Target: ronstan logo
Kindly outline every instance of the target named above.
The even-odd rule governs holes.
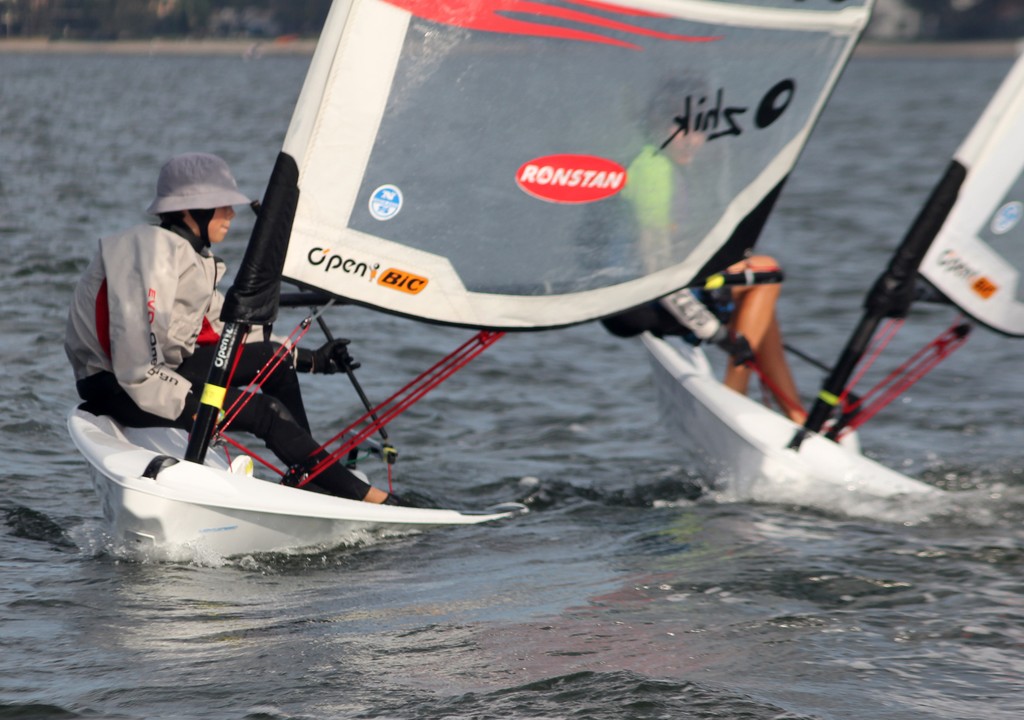
[[[626,184],[626,170],[616,162],[596,156],[566,154],[547,156],[531,160],[520,167],[516,175],[516,182],[523,191],[530,195],[550,202],[570,204],[589,203],[609,197],[619,192]]]

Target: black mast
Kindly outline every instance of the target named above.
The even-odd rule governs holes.
[[[192,462],[203,462],[222,407],[230,370],[245,332],[250,325],[270,325],[276,320],[280,295],[280,281],[298,199],[298,168],[294,158],[280,152],[269,180],[264,200],[234,283],[227,293],[221,317],[225,324],[205,386],[188,444],[185,459]]]
[[[885,318],[901,318],[906,316],[914,299],[915,285],[919,266],[955,203],[968,170],[954,159],[920,212],[895,253],[888,267],[877,280],[865,299],[863,316],[816,398],[803,428],[796,433],[788,447],[798,449],[809,432],[818,432],[832,413],[853,371],[863,356],[881,320]]]

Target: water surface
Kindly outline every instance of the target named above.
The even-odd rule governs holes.
[[[1011,720],[1024,714],[1024,582],[1020,344],[984,332],[861,433],[868,454],[912,476],[957,491],[957,502],[932,515],[902,502],[852,516],[840,494],[814,507],[688,497],[700,475],[661,424],[642,349],[592,326],[508,337],[391,427],[401,454],[397,490],[461,508],[530,496],[534,512],[511,523],[432,532],[297,557],[196,558],[176,565],[127,561],[109,544],[83,462],[67,438],[63,416],[76,399],[61,345],[68,294],[101,235],[142,220],[158,165],[172,153],[201,149],[221,154],[233,165],[244,191],[258,196],[279,147],[309,59],[0,55],[0,235],[6,255],[0,270],[0,396],[6,411],[0,434],[0,574],[0,717],[212,718],[885,718],[889,720]],[[762,248],[782,259],[789,277],[780,309],[788,341],[821,359],[832,360],[858,317],[860,301],[1010,62],[1002,60],[858,60],[848,68],[766,230]],[[350,337],[367,393],[381,400],[468,335],[348,308],[331,320],[337,335]],[[336,376],[307,378],[313,423],[324,429],[358,412],[358,399]],[[925,308],[902,334],[896,356],[939,333],[950,313]],[[240,216],[224,254],[235,268],[252,219]],[[796,363],[800,387],[808,397],[820,380],[818,370]]]

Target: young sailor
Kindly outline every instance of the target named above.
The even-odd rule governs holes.
[[[213,154],[189,153],[171,158],[160,171],[156,196],[147,211],[159,217],[159,225],[140,225],[100,240],[98,251],[76,286],[66,328],[65,350],[73,369],[78,392],[90,412],[109,415],[127,427],[170,426],[191,430],[201,394],[223,326],[219,318],[224,299],[216,286],[226,270],[210,249],[225,239],[235,214],[233,206],[251,202],[240,192],[226,162]],[[233,422],[231,428],[256,434],[288,468],[310,466],[325,455],[311,435],[296,372],[331,373],[347,360],[346,339],[329,342],[314,352],[300,347],[278,366],[257,394],[242,390],[281,345],[257,338],[246,344],[224,402],[228,408],[244,393],[252,396]],[[336,462],[305,488],[373,503],[398,504],[398,499],[368,484]]]
[[[777,401],[790,419],[801,424],[806,419],[786,357],[775,309],[781,286],[778,282],[728,287],[713,291],[682,289],[654,303],[605,319],[604,324],[612,333],[626,337],[647,330],[659,335],[677,334],[694,343],[711,342],[724,348],[731,356],[723,384],[745,395],[748,389],[752,360],[757,363]],[[673,244],[690,218],[699,214],[701,183],[694,181],[691,165],[702,149],[717,136],[707,132],[709,121],[695,119],[695,108],[703,107],[710,95],[705,83],[689,76],[664,83],[653,96],[643,119],[647,142],[628,168],[628,181],[620,196],[628,206],[640,254],[648,272],[664,269],[673,263]],[[726,269],[726,273],[778,271],[780,266],[769,256],[750,256]]]

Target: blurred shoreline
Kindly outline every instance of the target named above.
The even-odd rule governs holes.
[[[1024,43],[1020,40],[1004,40],[929,42],[887,42],[872,40],[860,42],[854,53],[854,57],[897,58],[957,58],[972,59],[995,58],[1016,58],[1024,49]]]
[[[0,38],[0,53],[47,54],[104,54],[137,55],[215,55],[251,57],[270,55],[311,55],[316,43],[316,39],[284,38],[263,40],[243,39],[152,39],[107,41],[51,40],[44,38]]]
[[[311,55],[316,45],[316,39],[286,37],[266,40],[238,39],[161,39],[106,41],[53,40],[43,38],[14,38],[0,39],[0,54],[9,53],[161,55],[233,55],[252,58],[273,55]],[[885,42],[873,40],[860,42],[855,52],[855,57],[878,58],[1015,58],[1024,48],[1024,41],[1015,40],[939,42]]]

